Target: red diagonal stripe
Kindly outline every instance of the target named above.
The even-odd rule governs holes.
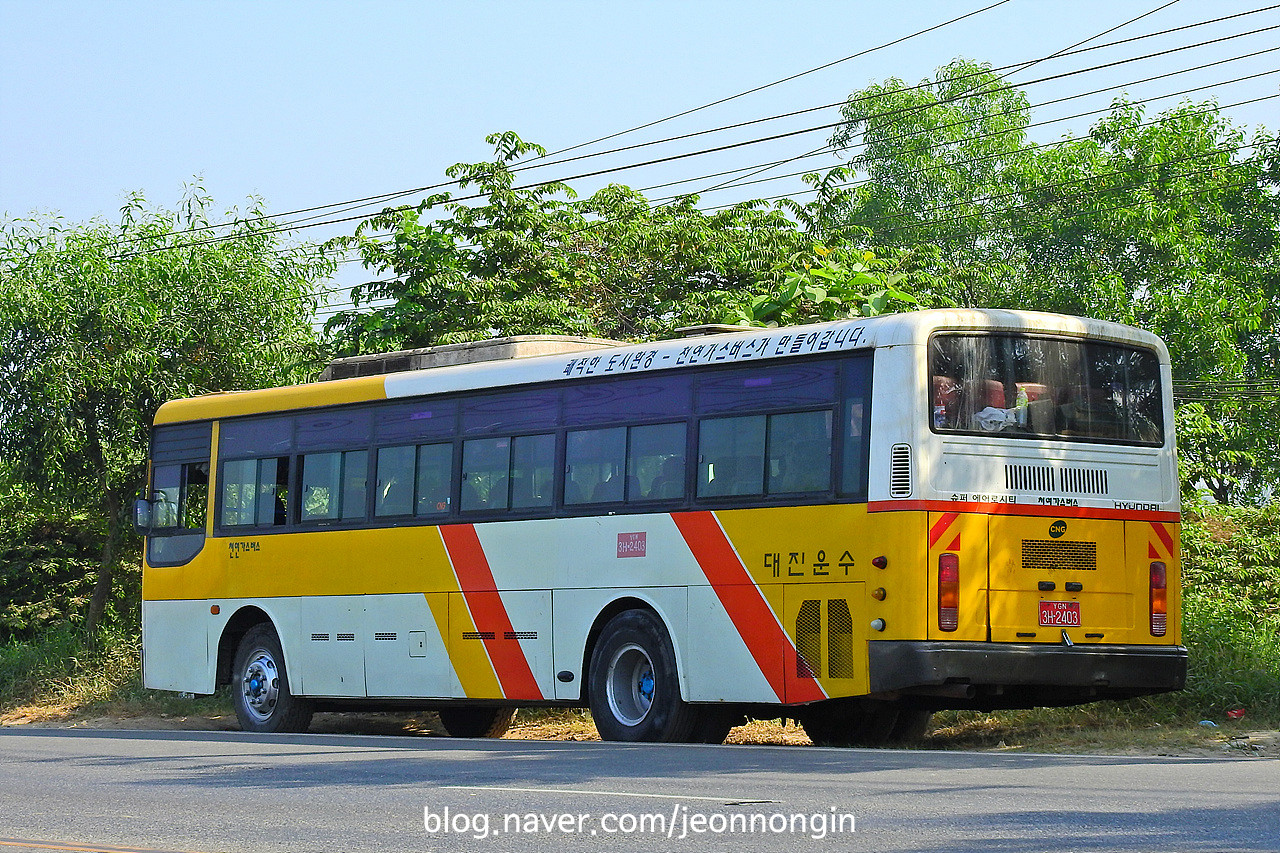
[[[1156,522],[1151,522],[1152,527],[1164,545],[1169,556],[1172,560],[1174,553],[1174,545],[1172,537],[1168,530],[1163,524]]]
[[[817,681],[808,679],[785,679],[785,672],[797,672],[797,653],[795,647],[711,512],[672,514],[673,520],[763,674],[780,701],[791,703],[811,702],[827,698]],[[783,651],[780,668],[778,651],[781,647]]]
[[[473,524],[443,526],[439,528],[450,560],[477,630],[493,633],[494,638],[483,640],[504,694],[507,699],[544,699],[518,641],[504,639],[505,635],[514,631]]]
[[[942,536],[958,517],[958,513],[952,512],[948,512],[943,514],[934,524],[930,529],[929,538],[929,547],[931,548],[935,546]]]

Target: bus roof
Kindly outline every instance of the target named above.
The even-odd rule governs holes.
[[[155,424],[207,420],[433,394],[538,383],[590,376],[612,376],[686,367],[759,361],[891,346],[923,345],[931,333],[940,330],[975,330],[1057,334],[1141,345],[1158,350],[1162,364],[1168,361],[1167,349],[1155,335],[1132,327],[1106,321],[1037,312],[977,309],[933,309],[803,326],[756,329],[742,332],[669,340],[568,353],[449,366],[259,390],[217,393],[167,402],[158,411]]]

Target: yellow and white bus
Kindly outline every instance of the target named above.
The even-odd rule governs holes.
[[[822,325],[757,330],[565,354],[427,369],[174,401],[158,410],[151,446],[151,491],[136,507],[137,526],[146,532],[143,594],[144,681],[148,687],[205,694],[230,684],[241,725],[252,731],[302,731],[316,708],[432,708],[454,736],[498,735],[518,706],[589,706],[602,738],[617,740],[719,742],[744,716],[795,718],[821,744],[873,743],[919,735],[934,709],[1061,705],[1180,689],[1187,657],[1179,642],[1179,504],[1168,352],[1153,334],[1102,321],[1015,311],[930,310]]]

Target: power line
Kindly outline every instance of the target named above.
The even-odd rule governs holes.
[[[715,101],[602,137],[577,144],[542,155],[539,160],[557,156],[567,152],[642,130],[753,94],[764,90],[910,40],[1006,4],[1012,0],[1000,0],[987,6],[918,31],[787,77]],[[362,207],[375,203],[390,201],[410,195],[451,186],[456,182],[451,181],[405,190],[400,190],[354,199],[286,211],[269,216],[253,217],[253,219],[272,219],[354,205]],[[193,233],[217,227],[212,224],[174,233]]]
[[[1060,141],[1029,146],[1014,152],[1003,152],[985,157],[977,158],[972,158],[954,163],[948,165],[952,168],[967,165],[1000,156],[1006,156],[1006,154],[1018,154],[1033,150],[1041,149],[1041,150],[1062,145],[1078,142],[1081,140],[1074,138],[1068,138]],[[1196,111],[1190,114],[1203,114],[1216,111],[1218,109],[1230,109],[1230,108],[1269,99],[1276,96],[1266,96],[1262,98],[1247,100],[1225,105],[1220,108],[1217,107]],[[604,224],[608,224],[609,220],[605,219],[596,221],[591,223],[579,230],[562,236],[568,238],[574,233],[579,233],[586,230],[592,230]],[[1133,103],[1140,103],[1163,98],[1172,97],[1202,88],[1207,87],[1198,87],[1192,89],[1180,91],[1135,102]],[[797,193],[791,193],[764,199],[762,200],[769,201],[776,200],[782,198],[789,198],[799,195],[806,195],[817,191],[811,190]],[[1259,75],[1251,75],[1241,78],[1237,78],[1216,84],[1209,84],[1209,86],[1220,85],[1224,85],[1241,80],[1273,73],[1280,73],[1277,71],[1265,72]],[[1163,117],[1158,117],[1145,122],[1139,123],[1136,127],[1147,127],[1158,123],[1163,120]],[[846,188],[870,182],[872,179],[850,182],[838,185],[839,188]],[[335,293],[342,290],[349,289],[346,285],[320,291],[324,294],[328,294]],[[353,303],[347,302],[342,303],[338,303],[339,307],[330,313],[345,310],[347,306],[356,307]],[[705,211],[710,211],[732,207],[734,205],[726,205],[709,208],[701,208]],[[359,258],[351,258],[339,263],[347,263],[359,261]],[[1223,60],[1215,63],[1210,63],[1205,66],[1221,64],[1230,60]],[[1244,145],[1235,147],[1229,150],[1237,150],[1249,146]],[[1273,48],[1266,51],[1260,51],[1257,53],[1266,53],[1280,48]],[[1064,119],[1055,119],[1042,123],[1051,123],[1054,121],[1059,121]],[[1030,188],[1031,190],[1047,188],[1043,186]],[[1146,78],[1148,79],[1135,82],[1146,82],[1152,79],[1159,79],[1157,78]],[[464,245],[459,248],[475,248],[475,246],[470,246]],[[1172,76],[1172,74],[1167,75],[1159,75],[1159,77]],[[1069,100],[1070,98],[1057,99],[1060,100]],[[1081,115],[1087,115],[1091,113],[1082,113]],[[1079,116],[1072,116],[1066,118],[1073,118]],[[394,281],[394,278],[386,281]],[[1188,70],[1198,70],[1196,69],[1185,69]],[[1106,91],[1104,89],[1096,91]],[[1095,94],[1093,92],[1085,94]]]
[[[1045,184],[1022,188],[1015,193],[1009,193],[994,197],[995,198],[1010,196],[1045,190],[1103,176],[1095,174],[1084,178],[1052,184]],[[1190,160],[1203,156],[1210,156],[1227,151],[1237,151],[1251,146],[1247,143],[1239,146],[1234,146],[1223,149],[1217,149],[1207,154],[1175,160],[1165,161],[1162,165]],[[1044,149],[1082,141],[1073,137],[1056,142],[1032,146],[1019,151],[1025,151],[1037,149]],[[582,228],[568,234],[562,235],[562,238],[568,238],[574,234],[589,230],[593,230],[612,221],[605,219],[592,222]],[[817,190],[810,190],[797,193],[790,193],[779,196],[764,198],[756,201],[773,201],[785,198],[793,198],[798,195],[807,195],[817,192]],[[1246,104],[1269,100],[1280,95],[1271,95],[1226,105],[1225,109]],[[1027,205],[1022,205],[985,211],[982,215],[995,216],[1007,211],[1019,209]],[[924,213],[947,209],[957,205],[952,204],[933,208],[927,208],[915,213]],[[1163,120],[1163,117],[1158,117],[1149,121],[1140,123],[1137,127],[1148,127],[1156,124]],[[991,158],[974,158],[956,163],[951,166],[956,167]],[[708,208],[700,208],[704,212],[727,209],[735,205],[725,205]],[[872,179],[838,185],[840,189],[866,183]],[[883,218],[877,222],[884,222],[894,219],[900,219],[912,214],[899,214],[895,216]],[[938,220],[932,223],[924,223],[916,227],[924,227],[954,220]],[[1246,160],[1232,164],[1228,164],[1219,168],[1232,168],[1250,161]],[[1215,111],[1215,107],[1193,112],[1192,114],[1204,114]],[[332,293],[348,288],[344,287],[337,287],[325,292]],[[353,303],[338,303],[344,306],[356,307]],[[1170,95],[1160,97],[1171,97],[1183,93],[1177,92]],[[477,248],[473,246],[464,245],[459,248]],[[340,307],[333,312],[345,310],[345,307]],[[1107,191],[1114,191],[1117,187],[1109,187]],[[397,277],[385,281],[395,281]],[[1105,174],[1115,174],[1119,171]],[[901,229],[894,229],[893,233]],[[1265,72],[1269,73],[1279,73],[1277,72]]]
[[[1000,0],[987,6],[899,38],[764,85],[653,121],[589,141],[550,152],[546,157],[552,157],[642,130],[750,95],[838,65],[902,43],[1006,4],[1009,0]]]
[[[541,181],[512,188],[518,190],[533,189],[559,183],[671,162],[793,137],[822,130],[829,130],[842,125],[842,121],[737,142],[636,163],[596,170],[553,180]],[[1037,79],[1020,85],[1027,86],[1153,58],[1260,33],[1280,29],[1280,24],[1143,55]],[[303,224],[289,223],[253,230],[254,235],[282,232],[342,223],[369,218],[369,215],[356,215]],[[167,249],[193,247],[212,244],[231,239],[242,239],[240,234],[170,245]],[[124,259],[163,250],[148,250],[119,253],[112,259]],[[458,202],[484,197],[483,192],[450,200]],[[891,116],[900,111],[891,111],[883,115]],[[975,97],[977,92],[959,97]]]
[[[1171,0],[1156,8],[1095,35],[1060,50],[1050,55],[1026,64],[1019,68],[997,76],[998,80],[1006,79],[1014,74],[1055,57],[1063,55],[1074,49],[1138,21],[1177,3],[1180,0]],[[742,186],[747,178],[751,178],[784,164],[821,152],[825,149],[820,148],[791,160],[780,161],[735,179],[718,184],[702,191],[702,193],[716,191],[735,186]],[[921,109],[940,106],[940,104],[922,106]],[[942,103],[949,103],[957,99],[952,98]],[[829,144],[826,148],[835,148]]]
[[[1129,43],[1141,40],[1183,31],[1246,16],[1269,11],[1280,7],[1280,3],[1258,9],[1224,16],[1151,33],[1115,41],[1078,50],[1069,50],[1057,53],[1049,57],[1025,61],[1004,66],[991,70],[1000,71],[1012,69],[1019,70],[1047,60],[1053,58],[1060,58]],[[534,161],[512,169],[513,172],[520,172],[535,168],[543,168],[589,157],[603,156],[650,145],[655,145],[686,138],[718,132],[743,126],[792,116],[842,105],[849,101],[841,101],[808,109],[755,120],[748,122],[716,128],[685,135],[614,149],[557,161],[540,162],[553,155],[547,155]],[[261,221],[304,213],[309,213],[341,207],[352,210],[369,206],[376,203],[393,201],[407,196],[442,188],[453,186],[457,181],[450,181],[370,196],[341,202],[337,202],[289,211],[273,215],[273,217],[253,217],[242,220],[242,224],[249,224],[255,221]],[[668,158],[660,158],[642,163],[619,167],[607,170],[601,170],[571,177],[559,179],[560,182],[571,180],[576,180],[586,177],[592,177],[612,171],[619,171],[667,162],[685,157],[718,152],[734,146],[722,146]],[[295,230],[302,227],[315,227],[332,224],[339,224],[364,217],[357,216],[337,219],[328,219],[317,222],[308,221],[318,217],[310,217],[306,220],[301,220],[297,223],[287,223],[271,230]],[[1180,50],[1203,46],[1232,38],[1247,36],[1266,31],[1277,27],[1270,27],[1213,40],[1160,52],[1126,61],[1137,61],[1155,56],[1159,56]],[[172,234],[194,233],[226,226],[224,225],[208,225],[176,232]],[[754,140],[739,144],[754,144],[758,142],[771,141],[781,138],[785,138],[785,134],[768,137],[760,140]],[[830,125],[825,125],[804,131],[798,131],[790,135],[825,129],[830,129],[844,122],[840,122]],[[1118,63],[1111,63],[1071,73],[1082,73],[1100,68],[1110,67]],[[527,185],[521,188],[530,188],[556,182],[558,181],[545,181]],[[1030,85],[1047,80],[1070,75],[1056,75],[1052,77],[1029,82],[1022,85]],[[935,27],[903,38],[899,41],[919,35],[937,28]],[[1146,14],[1151,14],[1172,4],[1168,3]],[[830,63],[826,66],[821,66],[813,70],[814,71],[845,60],[837,60],[836,63]],[[957,18],[938,26],[944,26],[963,18]],[[970,14],[982,12],[995,6],[990,6]],[[122,253],[116,257],[129,257],[128,253]],[[904,91],[921,87],[907,87]],[[869,49],[868,52],[880,49],[880,47]],[[1110,32],[1120,27],[1116,27],[1105,32]],[[189,245],[203,245],[197,242]],[[627,134],[631,130],[621,132]],[[922,82],[921,86],[929,84]],[[563,149],[564,152],[572,149]],[[809,72],[803,72],[800,76]],[[787,82],[784,80],[776,82]],[[740,94],[750,94],[750,92]],[[593,143],[583,143],[584,145]]]
[[[1280,45],[1254,53],[1128,82],[1031,105],[1031,110],[1134,85],[1153,81],[1259,55],[1280,51]],[[1128,102],[1132,104],[1144,104],[1188,94],[1210,88],[1216,88],[1272,75],[1280,72],[1279,68]],[[947,166],[952,167],[961,166],[1063,144],[1078,140],[1068,139],[1056,142],[1033,145],[1007,152],[998,152],[984,157],[958,161]],[[1102,113],[1112,109],[1110,105],[1102,108],[1027,124],[1022,130],[1049,125]],[[968,122],[955,122],[887,138],[881,141],[901,141],[921,134],[935,132]],[[813,170],[804,170],[754,181],[743,181],[735,183],[735,188],[794,177],[809,173]],[[1003,130],[969,137],[965,140],[951,140],[941,143],[940,147],[953,145],[963,141],[973,141],[1010,133]],[[794,158],[789,162],[826,152],[830,145],[809,154]],[[699,196],[716,191],[721,187],[709,187],[694,193]],[[1011,111],[984,115],[984,119],[1009,115]],[[1244,101],[1218,108],[1226,109],[1247,104],[1255,101]],[[692,182],[703,178],[692,178],[661,186]],[[852,183],[847,186],[871,182],[872,178]],[[660,201],[688,194],[680,194],[654,200]],[[735,171],[746,171],[756,167],[746,167]],[[652,188],[643,188],[637,192],[645,192]]]

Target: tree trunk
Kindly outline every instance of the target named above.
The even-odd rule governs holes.
[[[119,559],[119,545],[122,539],[122,525],[119,499],[112,490],[106,489],[104,495],[103,504],[107,517],[107,535],[102,549],[98,575],[90,600],[85,624],[86,630],[92,641],[101,623],[107,602],[111,594],[116,567]]]

